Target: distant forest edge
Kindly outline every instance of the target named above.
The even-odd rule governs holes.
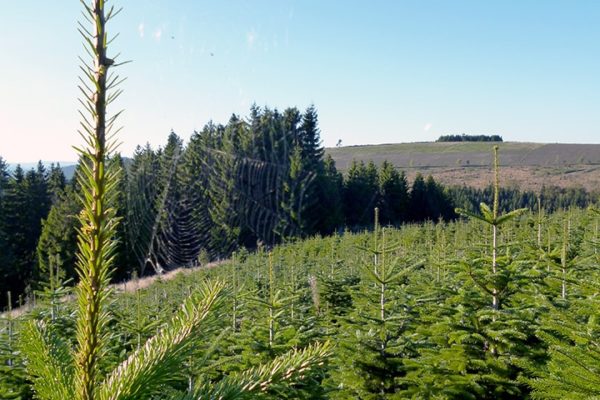
[[[225,125],[210,122],[201,131],[193,133],[186,147],[180,137],[172,131],[164,147],[138,146],[132,158],[125,161],[118,155],[111,160],[123,168],[119,185],[119,196],[113,205],[121,221],[119,225],[114,280],[121,281],[135,274],[139,276],[227,257],[236,249],[269,246],[296,238],[373,227],[374,210],[377,206],[381,224],[399,226],[407,223],[456,219],[455,208],[477,209],[481,202],[492,203],[492,189],[442,185],[432,176],[417,175],[409,181],[405,173],[386,160],[380,163],[353,160],[343,175],[337,168],[333,157],[322,148],[316,109],[312,106],[302,112],[293,107],[283,111],[253,106],[247,119],[233,115]],[[55,165],[47,168],[41,163],[27,172],[18,166],[12,173],[0,157],[0,277],[0,306],[6,306],[6,292],[11,290],[14,303],[21,302],[54,279],[75,279],[77,216],[80,211],[80,189],[74,181],[66,179],[62,169]],[[586,207],[598,200],[599,193],[577,188],[544,187],[539,191],[505,188],[500,191],[500,203],[507,210],[525,207],[536,210],[539,196],[542,208],[549,212],[572,207]]]
[[[353,160],[368,162],[372,161],[379,166],[385,159],[398,169],[405,171],[409,180],[414,179],[416,173],[435,176],[436,181],[448,186],[465,185],[482,189],[486,187],[492,178],[491,169],[490,150],[494,143],[488,142],[418,142],[389,144],[338,147],[324,149],[332,157],[341,173],[347,171]],[[495,142],[499,147],[501,156],[500,163],[502,168],[501,185],[539,192],[545,186],[555,186],[563,188],[581,187],[589,191],[595,191],[600,185],[600,144],[537,143],[521,142]]]
[[[443,135],[438,138],[435,142],[503,142],[502,136],[496,135],[472,135],[463,134],[459,135]]]

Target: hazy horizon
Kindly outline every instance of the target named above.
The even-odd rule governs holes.
[[[56,164],[58,163],[63,168],[76,165],[78,160],[39,160],[16,161],[8,160],[3,157],[3,160],[6,162],[10,169],[14,169],[18,165],[25,169],[35,168],[40,161],[47,167],[52,163]],[[398,142],[378,143],[370,143],[334,146],[323,146],[327,149],[354,147],[384,146],[388,145],[405,144],[432,143],[439,143],[442,145],[452,145],[458,143],[467,145],[478,142],[437,142],[434,140],[429,141]],[[599,145],[600,143],[596,143],[562,142],[541,142],[511,141],[503,140],[503,143],[526,143],[549,144],[561,144],[568,145],[572,144],[581,145]],[[123,158],[133,158],[133,154],[120,153]],[[489,144],[491,150],[495,142],[482,142]],[[182,137],[184,144],[187,144],[187,137]],[[164,143],[156,146],[155,150],[164,145]]]

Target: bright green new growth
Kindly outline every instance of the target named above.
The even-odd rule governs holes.
[[[456,213],[470,218],[482,221],[492,227],[492,261],[491,266],[493,275],[496,275],[498,266],[497,264],[498,238],[498,228],[502,225],[527,211],[525,208],[515,210],[499,215],[499,169],[498,146],[493,146],[494,164],[494,197],[492,210],[486,203],[480,203],[480,209],[481,215],[476,214],[464,209],[456,208]],[[492,306],[495,311],[500,309],[499,289],[495,286],[490,290],[484,285],[477,282],[482,289],[492,295]]]
[[[93,0],[91,6],[84,4],[84,17],[93,27],[89,32],[82,23],[79,30],[85,40],[85,48],[91,59],[90,65],[83,62],[80,90],[84,96],[80,101],[83,106],[80,136],[84,139],[86,147],[76,149],[85,161],[77,177],[82,193],[80,198],[83,208],[79,216],[81,228],[78,232],[78,266],[79,283],[76,292],[78,306],[74,352],[55,331],[55,326],[41,321],[26,324],[22,332],[22,349],[27,361],[27,369],[37,398],[47,400],[107,400],[144,399],[160,393],[165,385],[182,377],[178,367],[188,359],[196,336],[203,330],[208,330],[216,324],[211,317],[223,299],[224,284],[220,281],[204,283],[185,302],[169,323],[104,377],[100,376],[100,363],[108,353],[108,312],[109,284],[117,243],[114,238],[118,221],[110,204],[114,204],[119,171],[108,159],[115,147],[113,126],[118,114],[106,119],[106,107],[122,93],[115,87],[123,80],[107,71],[116,61],[107,57],[107,44],[106,23],[119,13],[112,6],[105,15],[105,0]],[[267,390],[273,383],[300,378],[305,371],[323,363],[330,353],[329,344],[314,344],[305,350],[295,350],[276,359],[272,363],[241,374],[229,376],[216,385],[202,383],[191,389],[186,398],[237,398],[252,392]]]

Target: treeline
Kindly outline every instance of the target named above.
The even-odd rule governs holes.
[[[461,135],[443,135],[438,138],[435,142],[502,142],[503,140],[501,136],[497,135],[469,135],[463,134]]]
[[[210,123],[193,135],[187,145],[172,131],[165,146],[154,151],[149,145],[138,147],[126,166],[118,155],[111,160],[122,167],[118,198],[114,206],[121,221],[117,234],[119,245],[114,279],[120,281],[136,273],[140,275],[225,257],[239,247],[251,248],[274,245],[292,238],[319,234],[326,235],[346,228],[359,229],[373,224],[373,208],[379,207],[381,224],[397,225],[406,222],[454,218],[453,207],[443,188],[431,177],[418,176],[410,187],[405,175],[386,162],[380,167],[355,161],[345,176],[338,172],[331,157],[324,157],[316,110],[312,106],[303,112],[291,107],[282,112],[267,108],[252,107],[248,119],[232,116],[226,125]],[[35,290],[76,277],[75,269],[80,191],[75,180],[68,184],[58,166],[46,171],[40,162],[38,169],[24,173],[20,167],[11,175],[3,161],[0,188],[0,238],[1,306],[6,304],[5,292],[11,290],[15,304],[26,293],[31,297]]]
[[[595,203],[600,197],[600,192],[596,191],[590,192],[583,188],[562,188],[554,186],[542,186],[541,191],[523,190],[516,188],[511,188],[501,187],[499,191],[499,197],[502,211],[506,212],[512,209],[527,208],[533,210],[537,210],[538,206],[538,201],[544,211],[551,213],[562,210],[567,210],[571,208],[585,208]],[[478,210],[479,206],[482,202],[489,204],[493,202],[493,186],[489,186],[485,188],[481,189],[466,186],[452,186],[447,188],[448,194],[456,206],[470,210]]]
[[[57,203],[66,185],[65,177],[59,165],[53,165],[47,170],[40,161],[35,169],[24,171],[19,165],[11,174],[5,161],[0,156],[0,292],[2,296],[0,304],[6,304],[6,292],[12,289],[14,302],[19,301],[19,295],[23,293],[32,280],[33,276],[33,265],[37,263],[36,254],[37,241],[42,231],[42,221],[48,214],[52,206]]]
[[[381,224],[398,226],[403,223],[443,219],[447,221],[456,217],[453,203],[443,186],[435,181],[431,175],[425,179],[421,174],[417,174],[410,187],[404,172],[399,172],[389,161],[384,161],[379,168],[372,162],[368,163],[353,161],[345,176],[338,178],[342,181],[341,190],[343,202],[341,209],[337,212],[343,212],[345,225],[350,228],[358,228],[374,225],[374,208],[379,208],[379,220]]]
[[[147,145],[136,149],[132,158],[125,163],[119,154],[112,159],[122,170],[114,206],[120,220],[114,279],[120,281],[134,274],[143,275],[182,266],[196,265],[227,256],[236,249],[269,246],[295,238],[372,227],[374,222],[374,208],[378,208],[380,224],[397,226],[406,223],[455,219],[455,206],[476,210],[480,202],[491,203],[492,189],[479,190],[466,187],[445,188],[431,177],[416,176],[410,184],[404,174],[387,161],[379,165],[354,161],[344,176],[338,171],[332,158],[325,155],[321,144],[317,112],[312,106],[302,112],[293,107],[283,111],[253,106],[247,119],[233,115],[226,125],[208,123],[201,131],[193,133],[187,145],[172,131],[165,146],[156,150]],[[24,172],[19,166],[11,175],[5,163],[0,161],[0,307],[6,304],[6,292],[11,289],[13,304],[48,286],[76,278],[75,270],[80,190],[75,182],[67,183],[60,168],[54,165],[47,171],[40,162],[35,170]],[[591,204],[595,195],[578,189],[545,188],[542,192],[542,204],[548,211]],[[502,204],[509,209],[536,207],[536,195],[532,192],[504,188],[500,194]]]

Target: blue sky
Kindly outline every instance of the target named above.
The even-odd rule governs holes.
[[[108,31],[120,34],[112,49],[133,62],[119,68],[126,80],[124,95],[114,109],[124,108],[121,152],[128,156],[137,144],[163,145],[171,128],[185,139],[209,121],[226,122],[232,112],[246,116],[252,102],[282,109],[291,105],[303,109],[313,102],[318,109],[324,145],[333,146],[340,138],[344,145],[433,140],[442,134],[500,134],[507,140],[524,141],[600,143],[600,24],[600,2],[594,1],[326,1],[321,0],[237,1],[130,0],[118,2],[125,7]],[[42,2],[35,0],[5,1],[0,20],[0,155],[11,163],[41,160],[73,160],[76,156],[70,146],[81,142],[77,134],[77,56],[84,53],[75,27],[81,9],[78,1]]]

